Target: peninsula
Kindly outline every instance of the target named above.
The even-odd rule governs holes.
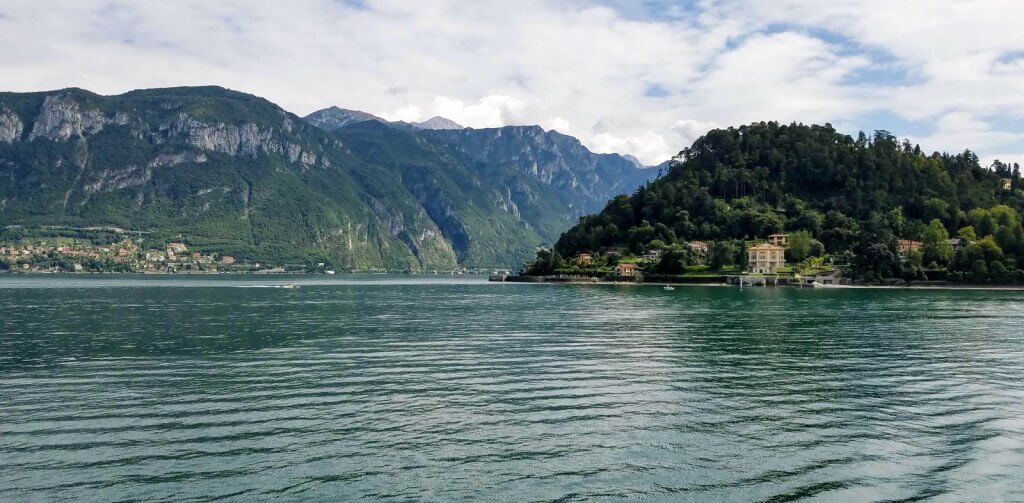
[[[679,153],[666,174],[629,195],[616,197],[599,213],[583,217],[578,224],[560,237],[553,249],[542,249],[524,268],[521,276],[554,280],[585,280],[678,282],[769,281],[797,284],[820,282],[853,282],[861,284],[901,284],[924,281],[982,284],[1024,284],[1024,230],[1021,218],[1024,202],[1019,167],[997,161],[985,168],[973,152],[925,154],[919,147],[883,131],[851,137],[826,126],[763,122],[734,128],[713,130]]]

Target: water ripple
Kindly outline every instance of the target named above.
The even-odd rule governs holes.
[[[1024,501],[1024,297],[1019,292],[680,288],[671,293],[644,287],[492,285],[466,279],[367,277],[352,280],[229,278],[17,278],[0,284],[0,500],[164,501],[407,500],[567,501],[640,499],[789,501],[807,499],[874,501],[961,500]],[[302,281],[298,290],[263,287]]]

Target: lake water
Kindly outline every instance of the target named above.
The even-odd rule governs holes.
[[[490,284],[478,279],[360,276],[312,277],[42,277],[0,276],[0,501],[278,501],[369,500],[494,501],[653,500],[732,501],[817,499],[827,501],[1024,501],[1024,292],[679,287],[670,293],[653,286],[573,286]],[[273,287],[290,281],[303,284],[298,290]]]

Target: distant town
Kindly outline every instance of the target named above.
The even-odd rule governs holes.
[[[267,272],[285,272],[284,268],[263,268],[259,263],[249,264],[237,263],[234,256],[192,251],[186,243],[172,242],[158,248],[143,245],[144,240],[127,239],[108,245],[98,245],[71,239],[60,239],[48,242],[28,243],[0,243],[0,271],[46,273],[81,272],[218,272],[228,271],[237,272],[263,270]]]
[[[147,233],[112,227],[93,227],[81,228],[57,226],[30,227],[8,226],[0,231],[0,273],[29,273],[48,274],[71,273],[179,273],[183,274],[244,273],[267,274],[279,273],[336,274],[335,267],[327,262],[316,262],[301,264],[270,264],[238,258],[231,254],[214,251],[189,243],[187,239],[169,240],[151,237]],[[490,270],[479,271],[462,268],[455,270],[428,270],[419,272],[429,274],[450,274],[485,273]],[[368,268],[357,272],[378,273],[395,272],[377,268]],[[347,269],[336,272],[352,272]]]

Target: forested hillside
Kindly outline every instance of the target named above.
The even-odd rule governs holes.
[[[1018,166],[997,163],[989,169],[981,166],[976,155],[967,150],[959,154],[929,153],[884,131],[855,138],[836,132],[832,127],[765,122],[710,132],[681,152],[665,176],[627,196],[616,197],[601,213],[585,217],[557,241],[556,252],[568,258],[583,252],[608,252],[638,253],[653,247],[668,247],[696,239],[721,243],[740,263],[746,242],[781,232],[805,232],[818,242],[830,260],[845,266],[849,275],[869,279],[895,277],[922,278],[927,275],[983,281],[1012,279],[1024,262],[1024,236],[1020,215],[1024,205]],[[897,240],[922,241],[921,249],[899,257]]]

